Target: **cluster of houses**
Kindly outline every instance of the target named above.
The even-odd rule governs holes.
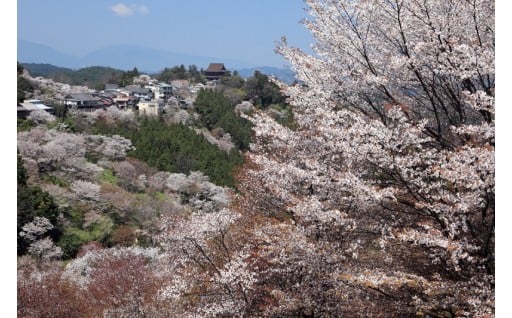
[[[54,102],[72,108],[89,111],[112,106],[116,106],[121,109],[128,108],[137,109],[140,114],[157,115],[162,112],[165,106],[172,105],[186,108],[192,105],[196,95],[201,89],[214,87],[219,78],[228,72],[222,63],[210,63],[209,68],[203,72],[207,80],[207,85],[200,83],[192,84],[185,80],[174,80],[169,83],[159,82],[144,74],[134,79],[134,84],[119,88],[116,84],[107,84],[104,90],[98,91],[82,87],[75,90],[70,85],[52,82],[52,80],[41,78],[35,78],[41,85],[52,88],[57,91],[53,98]],[[31,99],[18,104],[18,118],[25,118],[32,110],[41,109],[51,113],[53,109],[38,99]]]

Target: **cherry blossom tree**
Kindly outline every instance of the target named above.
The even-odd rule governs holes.
[[[111,137],[99,135],[92,135],[88,137],[90,150],[95,153],[98,153],[100,157],[105,158],[112,160],[120,160],[125,159],[127,152],[134,149],[130,140],[127,139],[118,135],[114,135]]]
[[[39,124],[46,124],[55,121],[56,117],[44,110],[41,110],[37,109],[39,110],[34,110],[30,112],[30,115],[26,118],[32,120],[34,123]]]
[[[236,317],[246,317],[253,302],[252,294],[257,282],[257,272],[251,260],[253,255],[248,247],[241,239],[238,243],[231,237],[232,233],[231,229],[241,216],[235,212],[225,208],[218,211],[202,212],[195,212],[187,216],[179,215],[170,215],[163,218],[161,232],[155,239],[166,255],[173,260],[166,268],[168,272],[173,273],[173,278],[165,284],[162,290],[162,298],[185,311],[181,316],[217,317],[221,316]]]
[[[79,121],[85,121],[88,125],[101,121],[108,125],[119,124],[127,126],[136,125],[137,121],[134,111],[130,109],[122,110],[115,106],[111,106],[105,109],[99,109],[92,112],[85,112],[77,110],[70,110],[70,116],[75,119]]]
[[[74,177],[86,180],[93,181],[97,178],[104,169],[99,164],[103,162],[116,161],[121,161],[126,159],[127,152],[134,149],[130,140],[117,135],[111,137],[100,135],[91,135],[75,133],[54,129],[47,129],[42,127],[38,127],[27,131],[18,133],[18,148],[25,161],[29,161],[36,162],[40,173],[45,173],[57,171],[61,171]],[[91,158],[97,159],[97,163],[90,162]]]
[[[31,242],[35,241],[48,232],[54,228],[54,227],[48,219],[44,217],[40,217],[36,216],[33,221],[23,225],[22,230],[19,235],[25,239]]]
[[[152,301],[162,284],[156,276],[157,271],[152,269],[152,265],[147,257],[143,254],[136,255],[127,251],[122,253],[111,253],[103,255],[101,258],[97,259],[89,275],[89,281],[87,287],[88,294],[92,297],[91,301],[92,305],[103,309],[103,316],[111,317],[120,316],[142,317],[147,316],[155,316],[154,312],[159,313],[152,306]]]
[[[83,293],[76,286],[61,279],[61,270],[54,270],[43,275],[35,275],[32,271],[30,276],[23,273],[18,273],[17,280],[17,317],[23,317],[97,317],[98,313],[94,311],[94,307],[90,305],[87,295]]]
[[[36,258],[36,259],[46,261],[55,259],[59,259],[62,257],[63,253],[62,249],[54,244],[50,237],[46,237],[36,241],[31,244],[28,249],[28,253]]]
[[[73,192],[77,195],[79,199],[88,200],[98,200],[100,194],[101,188],[99,185],[86,181],[81,180],[77,180],[72,183],[70,187]]]
[[[39,264],[43,261],[48,261],[62,258],[63,253],[61,248],[55,245],[51,238],[47,236],[54,227],[48,219],[44,217],[38,217],[36,216],[33,221],[28,223],[23,226],[19,236],[26,240],[29,244],[27,252],[35,258]]]
[[[353,312],[381,314],[384,307],[374,306],[381,299],[409,314],[417,312],[426,315],[478,316],[493,315],[494,309],[494,2],[473,0],[461,1],[372,0],[362,1],[306,0],[311,18],[303,22],[316,38],[315,55],[309,55],[296,48],[288,46],[284,37],[277,49],[292,65],[300,84],[289,86],[279,83],[294,111],[297,128],[293,130],[280,125],[267,114],[257,110],[250,118],[255,124],[256,143],[252,145],[247,159],[254,165],[240,175],[242,187],[248,194],[246,206],[252,212],[291,221],[314,249],[307,250],[319,257],[330,254],[339,265],[322,277],[332,289],[355,295]],[[308,312],[314,315],[348,313],[341,307],[350,305],[342,294],[336,297],[339,305],[326,314],[311,285],[298,282],[303,295],[311,295]],[[313,260],[306,260],[307,254],[286,248],[281,258],[304,259],[305,266],[315,268]],[[274,292],[284,304],[298,304],[304,300],[290,301],[290,288],[280,288]],[[324,272],[329,268],[324,266],[316,269]]]

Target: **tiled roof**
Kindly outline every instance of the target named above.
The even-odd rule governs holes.
[[[142,88],[138,87],[140,88],[129,88],[128,90],[135,94],[148,94],[150,93],[150,89],[148,88]]]
[[[226,69],[223,63],[210,63],[206,71],[207,72],[222,72],[226,71]]]
[[[66,96],[66,99],[71,99],[79,101],[87,101],[92,100],[96,100],[98,99],[89,94],[83,93],[73,93],[75,94],[70,94]]]
[[[26,103],[21,103],[20,106],[25,110],[31,111],[34,110],[48,110],[53,108],[43,104],[35,104],[28,102],[24,102]]]

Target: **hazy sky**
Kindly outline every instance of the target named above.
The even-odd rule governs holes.
[[[126,1],[122,2],[99,0],[78,1],[60,0],[17,0],[17,38],[24,40],[47,45],[64,53],[81,56],[101,47],[117,44],[133,44],[175,52],[206,56],[212,56],[235,59],[250,62],[257,65],[281,66],[285,63],[284,59],[274,53],[275,44],[282,36],[286,36],[289,44],[310,51],[309,47],[313,40],[308,30],[298,22],[307,16],[303,0],[168,0]]]

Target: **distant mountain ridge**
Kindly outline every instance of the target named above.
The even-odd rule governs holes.
[[[36,77],[40,76],[45,77],[47,78],[53,74],[60,73],[68,73],[73,72],[75,71],[69,68],[61,67],[50,64],[44,63],[20,63],[30,74],[31,76]]]
[[[109,67],[101,67],[99,66],[82,68],[75,70],[46,63],[26,63],[22,62],[20,63],[33,77],[41,76],[46,78],[50,78],[57,81],[72,84],[84,84],[87,78],[92,83],[99,81],[105,81],[115,73],[117,75],[123,74],[123,70]],[[269,76],[273,76],[288,84],[294,83],[295,79],[294,73],[290,70],[273,67],[262,66],[264,67],[257,67],[240,69],[236,70],[241,77],[246,78],[253,76],[255,71],[258,71]]]
[[[54,49],[49,46],[26,41],[17,39],[17,58],[18,62],[23,63],[40,63],[56,65],[72,69],[76,68],[79,63],[79,58],[59,51]]]
[[[228,69],[250,68],[256,66],[249,62],[238,60],[207,56],[201,56],[172,52],[134,45],[114,45],[96,50],[84,56],[79,57],[64,53],[54,49],[49,46],[19,39],[17,41],[17,60],[21,63],[45,63],[67,68],[76,69],[92,66],[107,66],[118,69],[126,70],[130,70],[136,67],[141,71],[148,73],[155,73],[159,72],[165,68],[183,64],[184,66],[195,65],[199,68],[206,69],[210,63],[217,62],[224,63]]]

